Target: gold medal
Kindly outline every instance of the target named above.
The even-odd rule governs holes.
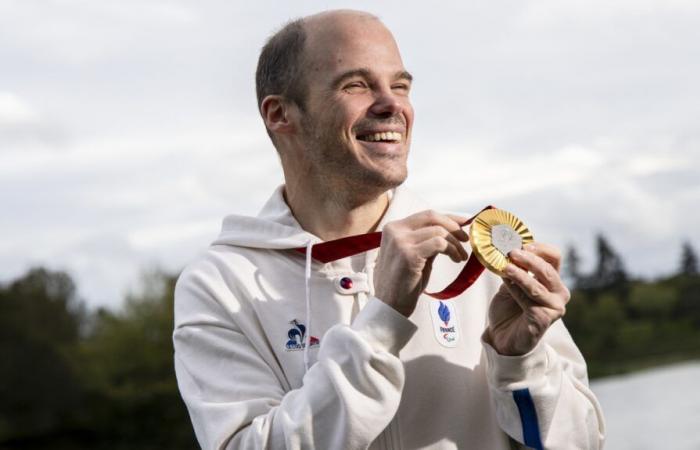
[[[476,216],[470,227],[470,241],[473,252],[483,266],[500,276],[504,276],[503,271],[510,261],[507,255],[511,250],[521,249],[526,245],[534,241],[532,234],[522,221],[512,214],[503,210],[492,208],[483,211]]]

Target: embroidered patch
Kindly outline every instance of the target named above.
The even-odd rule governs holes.
[[[457,310],[452,300],[443,300],[439,301],[431,301],[430,308],[430,312],[433,324],[435,337],[440,344],[446,347],[456,347],[459,337],[459,329],[457,321]]]
[[[300,323],[295,318],[289,323],[294,326],[288,332],[288,340],[286,343],[285,347],[287,351],[292,351],[303,350],[306,345],[306,326]],[[320,340],[312,335],[310,338],[310,348],[318,347],[320,344]]]

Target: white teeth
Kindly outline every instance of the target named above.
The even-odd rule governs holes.
[[[398,132],[379,132],[381,133],[376,133],[364,136],[363,139],[364,140],[372,142],[379,141],[401,141],[402,137],[402,134]]]

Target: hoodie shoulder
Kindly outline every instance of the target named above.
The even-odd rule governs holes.
[[[185,267],[179,276],[175,288],[174,299],[175,303],[176,325],[180,316],[188,311],[235,312],[240,308],[240,303],[249,297],[249,280],[253,279],[256,268],[245,254],[246,249],[220,245],[212,245],[196,259]]]

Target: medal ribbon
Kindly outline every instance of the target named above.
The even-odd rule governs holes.
[[[382,232],[378,231],[364,234],[350,236],[313,245],[311,257],[317,261],[327,263],[380,247]],[[442,300],[456,297],[470,287],[478,278],[485,269],[472,251],[464,267],[455,280],[439,292],[425,294],[437,299]],[[476,214],[459,226],[463,227],[470,224],[479,215]],[[307,252],[304,246],[293,250],[302,253]],[[482,209],[479,213],[495,207],[490,205]]]

